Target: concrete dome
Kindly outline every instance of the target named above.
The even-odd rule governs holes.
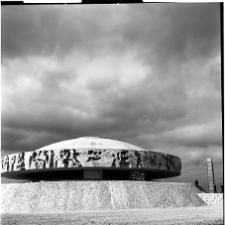
[[[119,141],[118,140],[104,139],[97,137],[83,137],[75,139],[69,140],[68,140],[56,143],[43,147],[37,150],[50,150],[69,149],[115,149],[134,150],[144,150],[144,149],[131,144]]]

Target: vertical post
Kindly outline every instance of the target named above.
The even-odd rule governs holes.
[[[213,167],[213,163],[211,158],[207,158],[206,161],[207,166],[208,180],[209,192],[211,193],[215,193],[214,184],[215,186],[214,174]]]

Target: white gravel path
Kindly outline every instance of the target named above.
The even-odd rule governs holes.
[[[188,224],[193,225],[214,224],[223,224],[223,207],[214,207],[208,206],[206,207],[194,207],[178,208],[162,209],[157,208],[147,209],[110,210],[86,211],[79,211],[67,213],[61,213],[53,214],[55,213],[35,214],[36,213],[28,214],[2,214],[2,225],[16,224],[21,225],[35,225],[39,224],[44,225],[83,225],[94,225],[92,224],[104,225],[108,224],[115,225],[156,225],[162,224],[171,225],[179,225]]]

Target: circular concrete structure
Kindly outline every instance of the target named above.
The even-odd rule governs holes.
[[[15,179],[40,180],[96,180],[147,180],[170,177],[177,176],[181,174],[181,162],[178,157],[161,153],[149,151],[133,145],[119,141],[92,137],[84,137],[76,139],[64,141],[40,148],[34,151],[17,153],[2,157],[2,176]]]

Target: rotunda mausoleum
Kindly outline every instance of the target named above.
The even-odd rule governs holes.
[[[138,147],[131,144],[115,140],[105,139],[94,137],[84,137],[75,139],[64,141],[43,147],[34,151],[24,152],[7,155],[2,157],[2,176],[4,177],[16,179],[24,179],[32,181],[49,180],[151,180],[177,176],[181,174],[181,160],[176,156],[155,152]]]

